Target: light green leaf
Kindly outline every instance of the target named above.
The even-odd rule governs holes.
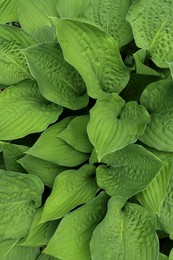
[[[168,260],[168,256],[165,255],[161,253],[159,253],[159,257],[158,260]]]
[[[56,121],[59,116],[62,112],[62,107],[61,107],[49,102],[43,98],[38,89],[36,82],[32,81],[24,81],[6,89],[0,93],[0,140],[8,140],[20,138],[25,136],[31,133],[43,131],[48,125]]]
[[[43,207],[37,211],[37,212],[33,220],[31,227],[27,236],[25,240],[20,244],[23,246],[34,247],[38,246],[40,247],[44,245],[47,245],[50,239],[54,233],[58,225],[58,221],[53,221],[39,224],[42,216],[43,211]]]
[[[51,22],[50,17],[57,17],[58,15],[56,10],[56,6],[57,0],[48,0],[50,1],[45,0],[39,1],[41,0],[31,0],[27,1],[25,0],[21,0],[20,3],[18,12],[19,20],[21,27],[26,31],[33,35],[40,42],[42,42],[53,41],[55,37],[55,30],[54,26],[52,26]]]
[[[17,21],[18,17],[18,7],[20,0],[0,0],[0,22],[1,24],[5,24],[10,22]]]
[[[63,166],[59,166],[59,165],[53,163],[36,157],[30,155],[26,155],[17,161],[19,162],[17,163],[21,164],[24,169],[30,174],[31,174],[35,175],[39,177],[43,183],[49,187],[52,187],[55,179],[58,174],[63,171],[69,168]]]
[[[12,171],[21,172],[25,172],[24,168],[17,162],[17,160],[23,157],[25,151],[26,152],[27,151],[29,147],[21,145],[18,145],[10,143],[4,142],[0,142],[3,152],[3,156],[5,164],[7,170]]]
[[[88,96],[86,93],[86,86],[78,72],[70,65],[64,60],[62,52],[59,45],[55,43],[45,43],[43,44],[36,45],[22,51],[26,57],[30,70],[34,78],[37,80],[40,91],[45,98],[52,102],[57,104],[68,108],[74,110],[80,109],[86,106],[89,100]]]
[[[151,120],[146,129],[143,135],[139,137],[140,141],[149,146],[157,149],[163,151],[169,152],[173,152],[173,137],[172,133],[173,129],[173,84],[172,80],[161,80],[156,82],[152,83],[146,87],[142,94],[140,101],[141,105],[147,108],[151,116]]]
[[[93,232],[95,228],[98,224],[103,218],[106,212],[107,196],[105,193],[101,193],[101,194],[89,203],[72,212],[63,218],[59,225],[57,230],[44,251],[45,253],[61,259],[72,260],[88,260],[91,258],[90,255],[89,243]]]
[[[160,209],[163,202],[165,198],[166,192],[169,182],[172,164],[173,158],[173,154],[171,153],[161,152],[153,149],[149,149],[150,153],[151,152],[161,160],[164,164],[162,168],[155,178],[153,180],[144,191],[136,195],[136,197],[145,208],[147,208],[157,214],[160,215]]]
[[[23,237],[28,233],[33,218],[37,208],[41,205],[41,198],[44,188],[44,187],[40,179],[35,176],[13,172],[2,170],[0,170],[0,180],[1,178],[0,187],[0,217],[1,215],[0,224],[0,233],[1,235],[0,240],[11,239],[15,239]]]
[[[83,22],[75,20],[65,19],[55,19],[54,17],[53,21],[56,25],[57,33],[58,40],[62,48],[65,60],[71,64],[81,75],[86,84],[87,88],[88,95],[93,98],[99,98],[103,97],[108,96],[109,93],[115,92],[119,93],[126,85],[129,79],[129,69],[124,65],[119,52],[118,47],[116,42],[111,36],[100,29],[90,24]]]
[[[173,24],[172,20],[173,6],[173,1],[157,0],[147,0],[143,1],[141,0],[137,0],[131,7],[127,15],[127,19],[130,23],[132,28],[135,41],[138,47],[147,50],[148,53],[157,66],[162,67],[168,67],[167,61],[168,62],[173,60],[173,41],[172,28]]]
[[[0,241],[0,253],[1,251],[0,259],[3,260],[7,260],[7,258],[6,258],[8,254],[17,243],[18,243],[19,239],[6,239],[8,240],[4,240]]]
[[[29,260],[33,259],[31,260],[36,260],[40,252],[40,248],[38,247],[32,247],[32,248],[20,246],[18,245],[12,248],[12,249],[7,256],[6,260]]]
[[[119,47],[120,47],[130,42],[133,38],[131,29],[129,23],[125,19],[128,10],[131,4],[131,0],[105,0],[107,1],[94,0],[86,1],[82,0],[78,1],[74,0],[73,1],[69,0],[59,0],[57,4],[57,9],[60,17],[69,18],[83,18],[99,27],[107,33],[113,36],[117,40]]]
[[[106,215],[103,221],[98,225],[94,231],[93,236],[91,240],[91,250],[92,260],[106,260],[110,259],[127,260],[151,260],[158,259],[159,249],[159,245],[157,236],[155,231],[156,223],[155,216],[144,208],[136,204],[128,203],[122,208],[124,203],[122,199],[123,198],[113,197],[108,201],[108,210]]]
[[[87,125],[89,121],[89,115],[84,115],[76,117],[68,124],[68,125],[57,137],[63,140],[70,145],[75,149],[82,152],[87,153],[91,153],[93,147],[88,138],[87,131]]]
[[[96,182],[95,173],[95,168],[93,165],[85,164],[80,169],[76,170],[68,170],[61,173],[56,177],[51,195],[48,198],[45,204],[42,216],[41,222],[45,222],[50,220],[62,218],[63,216],[77,206],[88,202],[94,198],[98,187]]]
[[[41,134],[41,135],[33,146],[27,152],[27,154],[46,160],[59,165],[70,167],[76,166],[82,163],[88,159],[89,155],[78,151],[69,145],[64,141],[57,137],[59,133],[65,129],[69,123],[73,118],[74,117],[68,117],[50,127]]]
[[[0,71],[1,69],[0,78],[0,83],[3,84],[8,85],[17,83],[20,81],[27,79],[31,79],[32,77],[27,66],[25,56],[21,53],[20,49],[26,48],[37,43],[35,39],[30,35],[21,29],[19,28],[6,25],[0,25]]]
[[[131,144],[122,149],[111,154],[105,156],[102,160],[102,162],[107,165],[101,165],[96,169],[97,177],[97,182],[99,186],[103,189],[111,196],[119,196],[124,197],[127,199],[129,198],[138,192],[144,190],[155,177],[156,175],[163,166],[162,162],[158,158],[141,146],[136,144]]]
[[[169,260],[173,260],[173,249],[170,251]]]
[[[94,106],[90,111],[90,118],[87,129],[89,138],[95,149],[98,156],[99,161],[106,155],[115,151],[123,148],[127,145],[136,141],[140,135],[142,135],[150,118],[149,114],[145,108],[134,101],[128,102],[127,105],[122,98],[116,94],[112,94],[110,97],[98,100]]]
[[[47,255],[43,253],[41,253],[39,257],[38,256],[37,260],[58,260],[58,258],[53,257],[49,255]]]
[[[154,76],[158,76],[159,77],[163,75],[160,74],[156,71],[150,67],[149,67],[144,64],[146,57],[147,54],[146,51],[147,50],[141,49],[139,50],[135,53],[134,52],[133,56],[135,60],[136,72],[138,74]]]

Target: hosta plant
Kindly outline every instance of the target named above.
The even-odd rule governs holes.
[[[173,99],[173,1],[157,0],[30,0],[0,0],[0,260],[152,260],[173,259]]]

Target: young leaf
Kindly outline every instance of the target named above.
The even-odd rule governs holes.
[[[58,138],[62,139],[63,140],[70,145],[75,149],[82,152],[87,153],[91,153],[93,147],[88,138],[87,131],[87,125],[89,121],[89,116],[87,115],[82,115],[84,116],[79,116],[74,118],[63,131],[59,134],[58,133]]]
[[[144,191],[141,191],[143,192],[137,194],[136,197],[144,207],[149,209],[150,210],[151,210],[158,215],[160,215],[160,212],[161,206],[165,198],[167,188],[169,183],[173,158],[173,154],[171,153],[162,152],[152,149],[148,149],[164,163],[163,166],[157,175]]]
[[[129,198],[138,192],[145,189],[155,177],[156,175],[163,166],[162,162],[158,158],[141,146],[135,144],[131,144],[120,150],[106,156],[102,160],[103,164],[104,163],[108,165],[101,165],[96,169],[97,177],[97,182],[99,186],[103,189],[111,196],[119,196],[123,197],[127,199]]]
[[[26,31],[33,35],[40,42],[44,42],[53,41],[55,37],[55,29],[52,25],[50,19],[50,17],[57,17],[58,15],[56,10],[56,6],[57,0],[48,0],[50,1],[45,0],[39,1],[41,0],[28,0],[30,1],[21,0],[19,5],[18,14],[19,21],[22,28]]]
[[[93,165],[85,164],[78,170],[68,170],[61,173],[57,177],[54,183],[53,189],[51,194],[48,198],[45,204],[42,217],[41,222],[45,222],[50,220],[57,219],[61,218],[75,207],[82,204],[86,203],[94,198],[98,188],[95,177],[95,168]]]
[[[0,240],[11,239],[17,239],[25,236],[28,232],[37,207],[41,206],[41,198],[44,188],[44,187],[40,179],[35,176],[13,172],[9,172],[4,170],[0,170],[0,177],[1,181],[0,186],[0,213],[1,217],[0,222],[0,233],[1,235]]]
[[[0,140],[8,140],[20,138],[25,136],[31,133],[43,131],[48,125],[56,121],[59,116],[62,112],[62,107],[61,107],[49,102],[43,98],[38,89],[36,82],[32,81],[24,81],[6,89],[0,93]]]
[[[5,24],[10,22],[17,21],[18,19],[18,7],[20,0],[0,0],[0,22],[1,24]]]
[[[127,19],[130,23],[132,28],[135,41],[138,47],[147,50],[152,59],[158,67],[168,67],[167,62],[173,60],[173,38],[172,31],[173,21],[172,23],[173,1],[157,0],[147,0],[143,1],[141,0],[137,0],[131,7],[127,15]]]
[[[37,43],[35,39],[30,35],[21,29],[19,28],[6,25],[0,25],[0,72],[1,70],[0,77],[0,83],[3,84],[7,85],[14,84],[26,79],[31,79],[32,77],[27,66],[26,61],[24,56],[21,52],[20,50],[24,48],[26,48]]]
[[[105,193],[101,193],[101,194],[89,203],[74,211],[69,214],[63,218],[59,225],[57,230],[44,251],[45,253],[61,259],[72,260],[86,260],[90,259],[90,254],[89,243],[93,232],[95,228],[105,215],[106,211],[106,206],[108,197]],[[97,259],[102,259],[101,257]]]
[[[82,163],[88,159],[89,155],[78,151],[73,148],[64,141],[57,137],[59,133],[65,129],[69,123],[73,118],[74,117],[67,117],[61,121],[45,130],[36,142],[33,147],[30,148],[27,152],[27,154],[52,162],[59,165],[70,167],[76,166]]]
[[[21,172],[25,172],[24,169],[17,161],[19,159],[22,157],[23,157],[25,151],[26,152],[29,148],[29,147],[21,145],[18,145],[10,143],[4,142],[0,142],[3,152],[3,156],[5,164],[7,170],[12,171]]]
[[[122,98],[116,94],[112,94],[110,97],[98,100],[94,106],[90,111],[90,118],[87,129],[89,138],[95,149],[98,156],[99,161],[106,155],[115,151],[121,149],[127,145],[136,141],[140,135],[142,135],[150,118],[150,117],[146,109],[142,106],[138,105],[138,103],[134,101],[128,102],[127,105]]]
[[[112,197],[108,203],[108,210],[106,215],[102,222],[95,229],[90,243],[91,247],[91,251],[92,259],[95,260],[101,259],[104,260],[111,259],[115,259],[132,260],[136,260],[157,259],[159,252],[159,245],[157,236],[155,231],[156,225],[156,221],[155,216],[144,208],[136,204],[128,203],[122,209],[124,202],[122,198]]]
[[[24,242],[23,242],[19,244],[23,246],[34,247],[38,246],[40,247],[44,245],[47,245],[50,239],[54,233],[58,225],[58,221],[47,222],[42,224],[42,222],[40,225],[40,221],[42,216],[43,211],[43,207],[37,211],[37,212],[33,220],[31,227],[27,236]]]
[[[58,40],[62,48],[65,60],[78,70],[86,84],[87,88],[88,95],[93,98],[101,98],[106,96],[110,93],[114,92],[119,93],[126,85],[129,79],[129,69],[124,65],[116,42],[111,36],[100,29],[90,24],[83,22],[75,20],[65,19],[55,19],[54,17],[53,21],[56,25],[57,33]]]
[[[40,91],[45,98],[52,102],[57,104],[68,108],[74,110],[80,109],[86,106],[89,100],[88,96],[86,93],[86,86],[78,72],[70,65],[64,60],[63,56],[62,51],[57,43],[45,43],[43,44],[36,45],[22,51],[26,57],[31,73],[36,80],[37,80]]]
[[[19,162],[17,163],[21,164],[24,169],[30,174],[31,174],[35,175],[39,177],[43,183],[49,187],[52,187],[55,179],[58,174],[63,171],[68,169],[67,167],[61,166],[58,165],[53,163],[36,157],[30,155],[26,155],[17,161]]]
[[[142,94],[140,101],[143,106],[146,107],[150,114],[151,120],[146,129],[143,135],[139,137],[140,141],[149,146],[157,149],[161,151],[169,152],[173,152],[173,137],[172,133],[173,129],[173,84],[172,80],[161,80],[156,82],[152,83],[146,87]]]

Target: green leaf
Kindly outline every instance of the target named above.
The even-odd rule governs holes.
[[[104,1],[96,0],[86,1],[82,0],[78,1],[74,0],[73,1],[69,0],[59,0],[57,4],[57,9],[60,17],[69,18],[83,18],[99,27],[107,33],[113,36],[117,40],[119,47],[120,47],[130,42],[133,38],[131,29],[129,23],[125,19],[128,10],[131,4],[131,0],[115,0],[117,1],[109,0]]]
[[[14,246],[18,243],[19,239],[6,239],[8,240],[4,240],[0,241],[0,246],[1,254],[0,258],[1,256],[1,260],[7,260],[7,256],[10,251],[11,251],[13,247],[16,247]]]
[[[160,171],[154,179],[148,186],[144,191],[136,195],[136,197],[144,207],[149,209],[150,210],[151,210],[158,215],[160,215],[160,212],[161,206],[165,198],[166,192],[169,182],[171,170],[172,165],[173,155],[172,153],[161,152],[153,149],[149,149],[150,153],[151,152],[161,160],[164,164]]]
[[[173,152],[173,137],[172,133],[173,129],[173,84],[172,80],[161,80],[150,84],[147,86],[142,94],[140,101],[141,105],[146,107],[150,114],[151,120],[146,129],[143,135],[139,137],[140,141],[149,146],[165,152]]]
[[[76,170],[68,170],[63,172],[59,174],[55,180],[52,192],[48,198],[45,204],[42,217],[41,222],[45,222],[50,220],[62,218],[63,216],[77,206],[88,202],[94,198],[98,188],[95,177],[95,168],[93,165],[85,164],[80,169]]]
[[[29,147],[21,145],[18,145],[10,143],[4,142],[0,142],[3,152],[3,156],[5,164],[7,170],[12,171],[20,172],[24,172],[24,168],[16,161],[19,159],[22,157],[23,157],[25,151],[26,152],[27,151]]]
[[[63,140],[70,145],[75,149],[82,152],[87,153],[91,153],[93,147],[88,138],[87,131],[87,125],[89,121],[89,116],[87,115],[83,115],[81,116],[75,117],[68,125],[57,137]]]
[[[8,140],[20,138],[25,136],[31,133],[43,131],[48,125],[56,121],[59,116],[62,112],[62,108],[56,105],[49,102],[43,98],[38,89],[36,82],[32,81],[24,81],[6,89],[0,93],[0,140]]]
[[[1,215],[0,224],[0,233],[1,235],[0,240],[11,239],[15,239],[23,237],[28,233],[31,224],[37,208],[41,205],[41,198],[44,188],[44,187],[40,179],[35,176],[13,172],[2,170],[0,170],[0,177],[1,181],[0,186],[0,217]]]
[[[37,260],[57,260],[59,259],[45,254],[43,253],[41,253],[39,257],[38,256]]]
[[[37,212],[33,220],[31,227],[27,236],[25,240],[20,244],[23,246],[33,247],[47,245],[50,239],[54,233],[58,225],[58,222],[56,221],[47,222],[42,224],[42,222],[40,225],[40,221],[42,216],[43,211],[43,207],[37,211]]]
[[[26,155],[17,161],[19,162],[17,163],[21,164],[24,169],[30,174],[31,174],[35,175],[39,177],[43,183],[49,187],[52,187],[55,179],[58,174],[63,171],[67,169],[67,167],[61,166],[58,165],[53,163],[36,157],[30,155]]]
[[[103,221],[98,225],[94,231],[91,241],[91,251],[92,259],[95,260],[101,259],[104,260],[111,259],[115,259],[128,260],[136,260],[157,259],[159,252],[159,245],[157,236],[155,231],[156,223],[155,216],[144,208],[136,204],[128,203],[122,209],[124,202],[122,198],[112,197],[108,203],[108,210],[106,215]]]
[[[30,247],[25,247],[17,245],[18,246],[13,247],[12,249],[7,256],[6,260],[29,260],[33,259],[31,260],[36,260],[40,252],[40,248],[36,247],[28,248]]]
[[[159,257],[158,260],[168,260],[168,256],[165,255],[161,253],[159,253]]]
[[[55,43],[45,43],[33,46],[22,51],[26,57],[30,70],[34,78],[37,80],[40,91],[45,98],[52,102],[57,104],[68,108],[74,110],[80,109],[86,106],[89,100],[88,96],[86,93],[86,87],[81,77],[77,71],[70,65],[64,60],[62,52],[59,45]]]
[[[94,106],[90,111],[90,118],[87,129],[89,137],[91,142],[95,148],[99,161],[106,155],[115,151],[123,148],[127,145],[136,141],[140,135],[142,135],[150,118],[150,117],[146,109],[142,106],[138,105],[138,103],[134,101],[128,102],[127,105],[122,98],[116,94],[112,94],[110,97],[98,100]]]
[[[88,95],[93,98],[99,98],[103,97],[108,96],[108,93],[116,92],[119,93],[126,85],[129,79],[129,69],[124,65],[120,55],[116,41],[111,36],[100,29],[90,24],[83,22],[75,20],[65,19],[55,19],[54,17],[53,21],[56,25],[57,33],[58,40],[62,48],[65,60],[73,66],[81,75],[86,84],[87,88]]]
[[[19,28],[6,25],[0,25],[0,68],[1,72],[0,77],[0,83],[3,84],[7,85],[14,84],[26,79],[31,79],[32,77],[27,66],[25,58],[23,54],[22,54],[20,50],[24,48],[26,48],[37,43],[35,39],[30,35],[21,29]]]
[[[0,22],[1,24],[5,24],[10,22],[17,21],[18,17],[18,7],[20,0],[0,0]]]
[[[173,249],[170,251],[169,260],[173,260]]]
[[[141,0],[137,0],[131,7],[127,15],[127,19],[130,23],[132,28],[135,41],[138,47],[147,50],[148,53],[157,66],[162,67],[168,67],[167,61],[168,62],[173,60],[173,44],[172,25],[173,27],[172,21],[173,3],[172,1],[156,0],[147,0],[143,1]]]
[[[141,146],[136,144],[131,144],[122,149],[111,154],[105,156],[101,161],[107,165],[101,165],[96,169],[97,177],[97,182],[99,186],[103,189],[111,196],[119,196],[123,197],[127,199],[129,198],[138,192],[144,190],[155,177],[156,175],[163,166],[162,162],[158,158]]]
[[[42,42],[53,41],[55,37],[55,29],[52,25],[51,22],[50,17],[57,17],[58,15],[56,10],[56,6],[57,0],[48,0],[50,1],[45,0],[39,1],[41,0],[28,0],[30,1],[21,0],[20,3],[18,12],[19,20],[21,27],[26,31],[33,35],[40,42]]]
[[[90,260],[90,254],[89,243],[93,232],[95,228],[98,224],[103,218],[106,212],[107,196],[105,193],[101,193],[101,194],[89,203],[72,212],[63,218],[59,225],[57,230],[44,251],[45,253],[61,259],[72,260]],[[97,259],[102,259],[101,257]]]
[[[57,137],[59,133],[65,129],[69,123],[73,118],[74,117],[68,117],[50,127],[41,134],[41,135],[33,146],[27,152],[27,154],[52,162],[56,164],[64,166],[71,167],[78,165],[82,163],[88,159],[89,155],[78,151],[73,148],[64,141]]]

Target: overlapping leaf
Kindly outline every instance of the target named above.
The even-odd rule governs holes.
[[[131,24],[135,41],[138,47],[142,48],[147,50],[152,59],[156,64],[157,66],[162,67],[168,67],[167,61],[173,61],[173,38],[172,31],[173,21],[172,23],[173,1],[155,0],[147,0],[143,1],[141,0],[137,0],[131,7],[127,15],[127,19]]]
[[[0,177],[1,181],[0,186],[0,213],[1,217],[0,222],[0,233],[1,235],[0,240],[11,239],[16,239],[24,237],[28,232],[37,208],[41,205],[41,198],[43,191],[44,187],[40,179],[35,176],[13,172],[9,172],[4,170],[0,170]]]
[[[106,156],[101,161],[107,165],[100,165],[97,169],[97,182],[100,187],[106,191],[109,195],[114,196],[121,196],[127,199],[132,196],[139,191],[144,190],[155,177],[159,171],[163,166],[162,162],[158,158],[148,151],[141,146],[135,144],[131,144],[120,150]]]
[[[88,93],[92,98],[99,98],[104,97],[113,92],[119,93],[126,85],[129,79],[129,69],[124,65],[115,40],[111,36],[100,29],[90,24],[83,22],[75,20],[65,19],[53,19],[57,29],[57,37],[63,51],[64,57],[72,66],[78,70],[86,84]]]
[[[1,24],[5,24],[11,22],[17,21],[18,19],[18,7],[20,0],[0,0],[0,22]]]
[[[74,211],[63,218],[59,225],[57,230],[46,248],[43,252],[62,259],[71,260],[87,260],[91,258],[90,253],[89,243],[93,232],[95,228],[98,224],[103,218],[106,212],[106,206],[108,197],[105,193],[101,193],[99,196],[89,203]]]
[[[54,183],[53,189],[51,194],[48,198],[45,204],[41,222],[45,222],[51,220],[60,218],[77,206],[85,203],[91,200],[95,197],[96,192],[98,188],[95,177],[95,166],[87,164],[83,166],[78,170],[68,170],[63,172],[58,175]]]
[[[173,137],[172,133],[173,129],[173,84],[172,80],[163,80],[152,83],[147,86],[142,94],[140,101],[141,104],[146,107],[150,114],[151,120],[146,129],[144,133],[139,139],[144,143],[149,146],[153,147],[159,150],[169,152],[173,152]]]
[[[26,48],[32,45],[36,44],[36,40],[30,35],[21,29],[19,28],[6,25],[0,25],[0,72],[1,70],[0,79],[0,83],[3,84],[8,85],[18,83],[18,82],[23,80],[32,78],[32,77],[27,66],[26,61],[24,56],[21,52],[20,50],[24,48]]]
[[[41,92],[44,97],[50,101],[73,110],[81,109],[87,105],[88,101],[88,96],[86,93],[86,88],[84,83],[81,77],[77,71],[70,65],[64,60],[62,52],[59,45],[55,43],[46,43],[42,44],[36,45],[22,51],[25,55],[31,72],[33,76],[37,81]]]
[[[0,93],[0,140],[8,140],[20,138],[34,132],[40,132],[44,130],[48,125],[56,121],[59,116],[62,112],[62,107],[56,105],[45,100],[39,92],[37,84],[33,81],[25,81],[10,87]]]
[[[112,197],[108,203],[108,210],[106,215],[102,222],[98,225],[94,231],[93,236],[91,240],[91,251],[92,259],[95,260],[101,259],[103,260],[112,259],[135,260],[157,259],[159,254],[159,250],[158,239],[155,231],[156,225],[156,221],[155,216],[144,208],[136,204],[128,203],[124,206],[124,202],[122,198]]]
[[[48,0],[50,1],[45,0],[39,1],[41,0],[28,0],[30,1],[21,0],[19,6],[18,14],[21,27],[26,31],[33,35],[40,42],[44,42],[53,41],[55,37],[55,29],[52,25],[51,22],[50,17],[57,17],[58,15],[56,9],[57,0]]]
[[[150,118],[149,114],[145,108],[134,101],[128,102],[127,105],[122,98],[116,94],[112,94],[110,97],[98,100],[95,105],[90,111],[90,119],[87,129],[90,141],[94,145],[99,161],[107,154],[111,153],[117,150],[121,149],[127,145],[136,141],[140,135],[142,135]]]
[[[49,161],[62,166],[66,166],[69,167],[78,165],[82,163],[88,159],[89,155],[85,153],[80,152],[76,150],[64,141],[61,139],[57,137],[59,133],[65,129],[69,123],[73,118],[74,117],[68,117],[50,127],[42,134],[34,145],[34,146],[30,148],[27,152],[27,154]]]

